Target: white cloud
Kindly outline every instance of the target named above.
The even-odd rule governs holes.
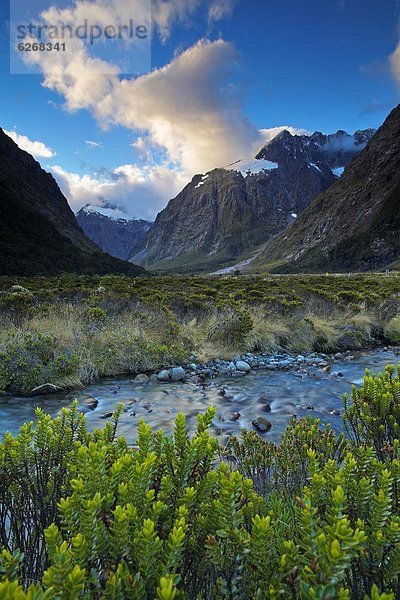
[[[265,129],[261,129],[260,132],[263,138],[263,143],[265,144],[270,141],[280,133],[285,130],[289,131],[293,135],[311,135],[311,133],[305,129],[293,127],[294,126],[284,125],[286,126],[281,126]]]
[[[132,145],[146,165],[142,167],[123,165],[105,177],[83,176],[65,171],[59,166],[53,170],[75,210],[86,203],[97,203],[101,197],[113,202],[121,201],[132,216],[150,218],[190,180],[194,173],[201,173],[243,158],[254,156],[267,141],[284,129],[298,134],[306,131],[288,126],[259,131],[243,114],[241,98],[232,82],[236,77],[239,58],[233,45],[221,39],[213,42],[203,39],[173,58],[168,65],[134,79],[121,79],[118,68],[97,57],[89,56],[81,40],[73,40],[66,51],[50,57],[48,53],[31,53],[30,59],[40,65],[44,78],[43,85],[63,96],[68,111],[89,110],[101,127],[122,126],[134,131],[138,137]],[[206,8],[206,14],[210,20],[216,21],[228,16],[237,0],[155,0],[153,4],[153,17],[163,39],[167,38],[174,22],[191,20],[197,10]],[[80,22],[85,16],[81,2],[62,18],[68,22]],[[114,8],[118,5],[121,15],[130,4],[130,0],[108,0]],[[97,19],[106,22],[109,13],[98,12]],[[96,147],[97,142],[86,140],[87,146]],[[96,0],[103,6],[105,0]]]
[[[90,140],[86,140],[85,143],[88,147],[92,149],[101,148],[103,147],[103,144],[100,142]]]
[[[206,9],[209,21],[219,21],[231,15],[238,0],[153,0],[152,7],[152,15],[153,21],[162,41],[166,41],[170,36],[173,25],[177,22],[189,24],[199,9]]]
[[[53,158],[56,154],[50,147],[46,146],[43,142],[30,140],[27,136],[19,134],[15,131],[3,130],[19,147],[32,155],[36,158]]]
[[[185,174],[166,165],[159,165],[142,169],[130,164],[125,164],[108,173],[98,176],[81,175],[64,170],[61,166],[54,166],[52,170],[59,185],[75,212],[85,205],[101,206],[105,203],[118,208],[130,217],[141,218],[152,220],[165,204],[181,190],[187,182]]]
[[[396,49],[390,57],[389,60],[390,60],[390,64],[393,76],[398,84],[400,85],[400,41]]]
[[[221,20],[232,15],[234,7],[238,0],[214,0],[211,4],[208,11],[208,15],[210,20],[220,21]]]
[[[153,22],[159,34],[162,41],[166,41],[170,35],[172,27],[175,22],[188,22],[189,20],[201,5],[201,0],[154,0],[152,4],[152,16]]]
[[[120,80],[116,73],[105,75],[101,59],[88,57],[84,48],[74,54],[60,53],[58,63],[37,52],[34,60],[39,61],[45,78],[43,85],[64,95],[67,110],[89,109],[102,127],[121,125],[146,135],[150,142],[165,149],[171,162],[178,164],[180,168],[189,173],[202,172],[251,154],[255,145],[262,143],[262,136],[243,114],[240,100],[231,84],[231,77],[238,63],[238,56],[232,44],[222,40],[215,41],[201,40],[162,68],[153,71],[134,80]]]

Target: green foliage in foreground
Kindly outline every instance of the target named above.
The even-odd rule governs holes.
[[[190,438],[183,414],[177,417],[173,437],[167,437],[141,422],[137,448],[128,447],[124,439],[115,438],[119,415],[101,431],[88,434],[84,417],[73,407],[54,420],[38,410],[38,425],[24,424],[18,437],[7,434],[0,448],[0,542],[3,548],[0,558],[0,598],[9,599],[190,599],[319,599],[392,600],[400,597],[400,448],[392,418],[397,419],[399,374],[390,366],[382,376],[367,376],[361,390],[353,389],[351,406],[346,402],[346,420],[353,437],[336,436],[329,427],[322,431],[317,420],[292,421],[278,446],[265,441],[253,432],[244,432],[241,439],[232,439],[223,450],[209,432],[215,413],[213,407],[198,417],[197,432]]]

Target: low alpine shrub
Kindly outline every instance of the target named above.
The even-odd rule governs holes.
[[[367,374],[362,389],[353,391],[353,405],[345,399],[345,420],[352,437],[336,436],[329,427],[322,431],[316,419],[292,421],[278,446],[261,440],[255,433],[243,432],[242,439],[232,439],[223,450],[208,431],[216,413],[213,407],[199,415],[195,435],[189,436],[184,415],[177,416],[173,436],[155,433],[143,421],[139,427],[137,446],[128,448],[125,439],[116,437],[120,409],[102,431],[87,433],[85,417],[78,413],[76,405],[54,420],[38,410],[36,429],[32,423],[24,425],[16,438],[8,433],[0,447],[0,598],[39,600],[95,599],[224,600],[233,599],[354,600],[393,600],[400,597],[400,448],[392,416],[397,419],[398,379],[392,367],[379,377]]]

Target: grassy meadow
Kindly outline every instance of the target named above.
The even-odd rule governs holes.
[[[214,358],[230,358],[239,353],[285,350],[300,353],[314,351],[327,353],[365,348],[382,344],[400,344],[400,275],[367,274],[361,275],[216,276],[212,277],[167,276],[163,277],[75,276],[26,278],[0,277],[0,391],[28,394],[36,387],[48,382],[66,388],[78,387],[102,377],[155,371],[162,368],[187,362],[192,355],[198,363]]]

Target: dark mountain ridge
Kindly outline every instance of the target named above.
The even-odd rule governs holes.
[[[52,275],[64,272],[85,273],[123,273],[135,275],[145,272],[142,268],[116,259],[104,253],[90,240],[86,236],[78,224],[72,211],[52,175],[43,170],[37,161],[28,153],[20,149],[10,137],[0,128],[0,275]]]
[[[340,179],[312,203],[293,225],[270,242],[251,268],[255,269],[269,265],[270,270],[280,272],[321,271],[364,271],[385,267],[400,259],[400,104],[390,114],[363,151],[351,162]]]

